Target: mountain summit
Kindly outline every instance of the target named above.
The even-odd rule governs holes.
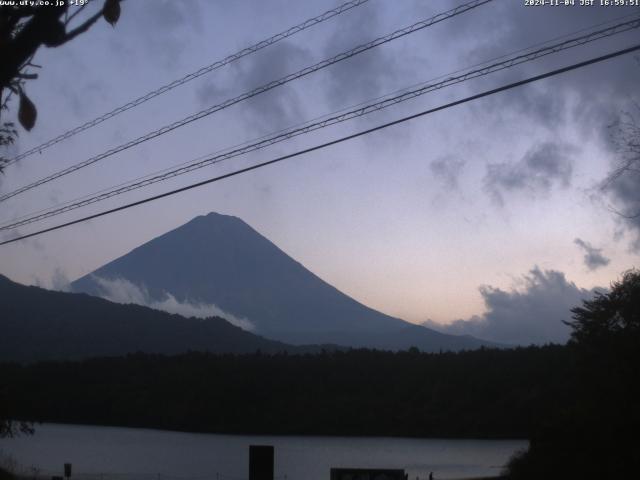
[[[339,291],[312,273],[240,219],[232,216],[211,213],[205,216],[199,216],[187,223],[152,240],[72,283],[73,291],[109,298],[108,285],[118,281],[138,288],[154,302],[162,302],[168,297],[184,303],[213,305],[229,315],[247,320],[253,325],[255,333],[274,339],[296,344],[329,343],[348,346],[390,349],[402,349],[414,346],[426,351],[471,349],[490,344],[472,337],[447,335],[383,314],[360,303]]]

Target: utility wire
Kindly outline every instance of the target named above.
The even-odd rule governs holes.
[[[65,206],[70,206],[79,202],[122,187],[162,174],[183,166],[194,164],[211,156],[232,150],[291,130],[329,117],[383,99],[389,98],[436,81],[447,78],[470,69],[488,65],[492,63],[520,53],[531,51],[535,48],[551,44],[580,33],[586,32],[605,25],[610,25],[625,19],[637,16],[636,14],[627,14],[568,33],[564,34],[542,42],[474,64],[468,67],[462,68],[398,90],[339,109],[327,114],[322,115],[301,123],[256,138],[250,139],[235,145],[204,154],[195,159],[189,160],[176,165],[152,172],[118,184],[66,201],[57,203],[51,206],[19,216],[11,220],[0,222],[0,231],[5,227],[9,227],[8,223],[20,221],[27,218]]]
[[[640,27],[640,17],[616,25],[545,47],[476,69],[457,76],[451,76],[440,82],[423,84],[418,88],[348,111],[311,123],[270,136],[264,137],[253,143],[243,145],[237,148],[197,159],[177,168],[164,170],[160,173],[107,190],[102,191],[92,196],[86,196],[77,201],[70,202],[61,207],[45,210],[44,213],[37,212],[31,216],[26,216],[0,226],[0,231],[9,230],[68,212],[140,188],[147,186],[211,165],[282,142],[291,138],[372,113],[446,87],[513,67],[555,53],[609,37]]]
[[[125,150],[169,132],[238,103],[310,74],[384,44],[413,33],[476,8],[494,0],[474,0],[386,35],[325,60],[286,76],[263,85],[255,89],[191,115],[180,120],[113,148],[105,152],[43,178],[37,181],[0,196],[0,202],[4,201],[17,195],[64,176]]]
[[[338,144],[427,115],[456,106],[554,76],[617,57],[640,50],[640,43],[630,47],[551,71],[532,77],[489,90],[452,102],[386,123],[343,137],[270,160],[202,181],[160,194],[117,207],[21,236],[0,242],[0,246],[8,244],[80,223],[157,200],[251,171],[289,159],[329,147]]]
[[[201,68],[154,90],[83,124],[61,134],[10,159],[7,165],[12,164],[35,153],[40,153],[44,150],[58,143],[71,137],[152,99],[202,76],[285,39],[361,5],[370,0],[351,0],[308,20],[230,55],[223,59]]]

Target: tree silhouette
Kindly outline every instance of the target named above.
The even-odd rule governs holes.
[[[25,83],[29,80],[34,80],[39,76],[32,70],[40,67],[32,63],[33,58],[40,46],[57,47],[65,44],[85,32],[102,17],[113,26],[118,21],[120,14],[120,0],[105,0],[101,9],[78,25],[72,25],[78,14],[89,4],[88,0],[78,0],[80,5],[73,13],[69,15],[69,2],[59,5],[23,5],[21,1],[14,4],[0,6],[0,148],[13,144],[18,133],[14,122],[2,121],[2,114],[8,110],[12,97],[16,96],[19,100],[18,119],[23,128],[29,131],[35,125],[37,117],[37,108],[25,93]],[[9,421],[2,407],[7,393],[0,391],[0,438],[21,433],[31,433],[32,429],[30,423]],[[6,158],[0,156],[0,173],[7,162]]]
[[[601,186],[602,190],[617,190],[623,194],[622,203],[625,204],[621,210],[614,210],[616,214],[631,221],[640,218],[640,204],[638,204],[638,197],[631,194],[630,190],[640,189],[640,104],[633,102],[632,109],[622,112],[618,119],[609,126],[610,139],[617,154],[617,161],[614,168],[605,179]]]
[[[619,348],[626,346],[628,342],[637,344],[640,339],[640,270],[630,270],[624,273],[621,280],[613,284],[610,293],[597,293],[593,300],[584,301],[582,307],[572,308],[573,321],[567,323],[572,327],[571,342],[584,351],[595,350],[599,352],[614,346],[616,350],[609,353],[617,355],[620,353]]]
[[[631,270],[624,273],[620,281],[613,283],[609,292],[597,294],[594,299],[584,301],[582,306],[572,309],[573,319],[569,324],[573,329],[569,346],[573,363],[572,372],[571,399],[567,402],[559,402],[553,415],[543,422],[532,438],[528,452],[512,460],[510,467],[510,477],[518,479],[549,478],[622,478],[629,472],[637,472],[640,468],[640,440],[637,435],[640,425],[640,411],[637,407],[640,396],[640,270]]]
[[[120,14],[120,0],[105,0],[100,10],[79,24],[74,26],[80,12],[89,4],[89,0],[77,0],[79,5],[73,13],[69,13],[69,2],[63,2],[59,5],[23,5],[21,1],[14,4],[0,6],[0,147],[13,144],[18,133],[13,122],[1,121],[1,114],[8,109],[12,97],[19,97],[18,119],[23,128],[29,131],[35,125],[37,117],[37,108],[25,93],[25,82],[39,77],[33,70],[41,67],[32,63],[35,54],[41,46],[58,47],[67,43],[88,30],[102,17],[113,26],[118,21]],[[0,157],[0,172],[7,161],[7,158]]]
[[[32,423],[24,421],[0,420],[0,438],[8,437],[12,437],[17,435],[21,433],[24,434],[33,434],[34,430],[32,426]]]

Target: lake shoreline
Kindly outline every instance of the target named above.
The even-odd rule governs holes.
[[[243,431],[229,432],[198,430],[187,430],[173,429],[135,424],[120,424],[86,423],[71,421],[62,422],[54,421],[43,421],[33,422],[29,421],[37,431],[38,425],[51,425],[70,426],[89,427],[112,428],[116,429],[127,428],[143,431],[181,433],[185,434],[204,435],[233,436],[274,437],[312,437],[337,438],[354,439],[352,438],[399,439],[436,440],[467,440],[490,441],[522,441],[527,439],[506,436],[449,436],[445,435],[435,436],[423,436],[407,434],[369,435],[340,433],[330,434],[307,432],[283,433]]]
[[[35,435],[0,440],[0,450],[25,468],[19,472],[37,471],[45,478],[62,474],[63,463],[72,463],[75,480],[95,479],[102,475],[102,480],[164,480],[231,477],[242,479],[247,477],[249,445],[273,445],[275,452],[275,476],[295,480],[328,480],[330,468],[380,468],[403,469],[408,473],[408,480],[427,479],[431,471],[438,480],[499,478],[501,471],[514,453],[527,447],[527,440],[424,439],[392,437],[354,437],[213,434],[176,432],[163,430],[45,423],[37,426]]]

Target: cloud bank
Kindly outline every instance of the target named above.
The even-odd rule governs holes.
[[[549,142],[545,142],[532,147],[517,163],[495,163],[487,166],[487,171],[484,181],[486,189],[494,201],[500,205],[504,204],[504,195],[513,192],[524,191],[534,195],[538,193],[548,193],[555,184],[565,188],[570,185],[573,171],[573,161],[571,156],[575,149],[567,144]]]
[[[484,285],[479,289],[487,309],[486,313],[464,320],[457,320],[445,326],[428,320],[424,326],[446,333],[462,335],[466,334],[501,343],[517,345],[556,343],[564,343],[569,339],[570,329],[563,321],[569,321],[571,317],[570,309],[581,304],[582,300],[591,298],[597,289],[589,290],[578,288],[574,283],[567,280],[562,272],[551,270],[542,270],[536,266],[522,278],[521,288],[513,288],[509,291]]]
[[[224,311],[214,304],[209,304],[185,301],[181,302],[169,293],[165,291],[165,298],[160,301],[152,299],[144,287],[138,286],[125,279],[120,278],[114,279],[109,279],[93,276],[101,289],[101,297],[112,302],[124,304],[135,304],[187,317],[206,318],[215,316],[223,318],[232,324],[248,331],[255,331],[255,325],[246,318],[240,318]]]

